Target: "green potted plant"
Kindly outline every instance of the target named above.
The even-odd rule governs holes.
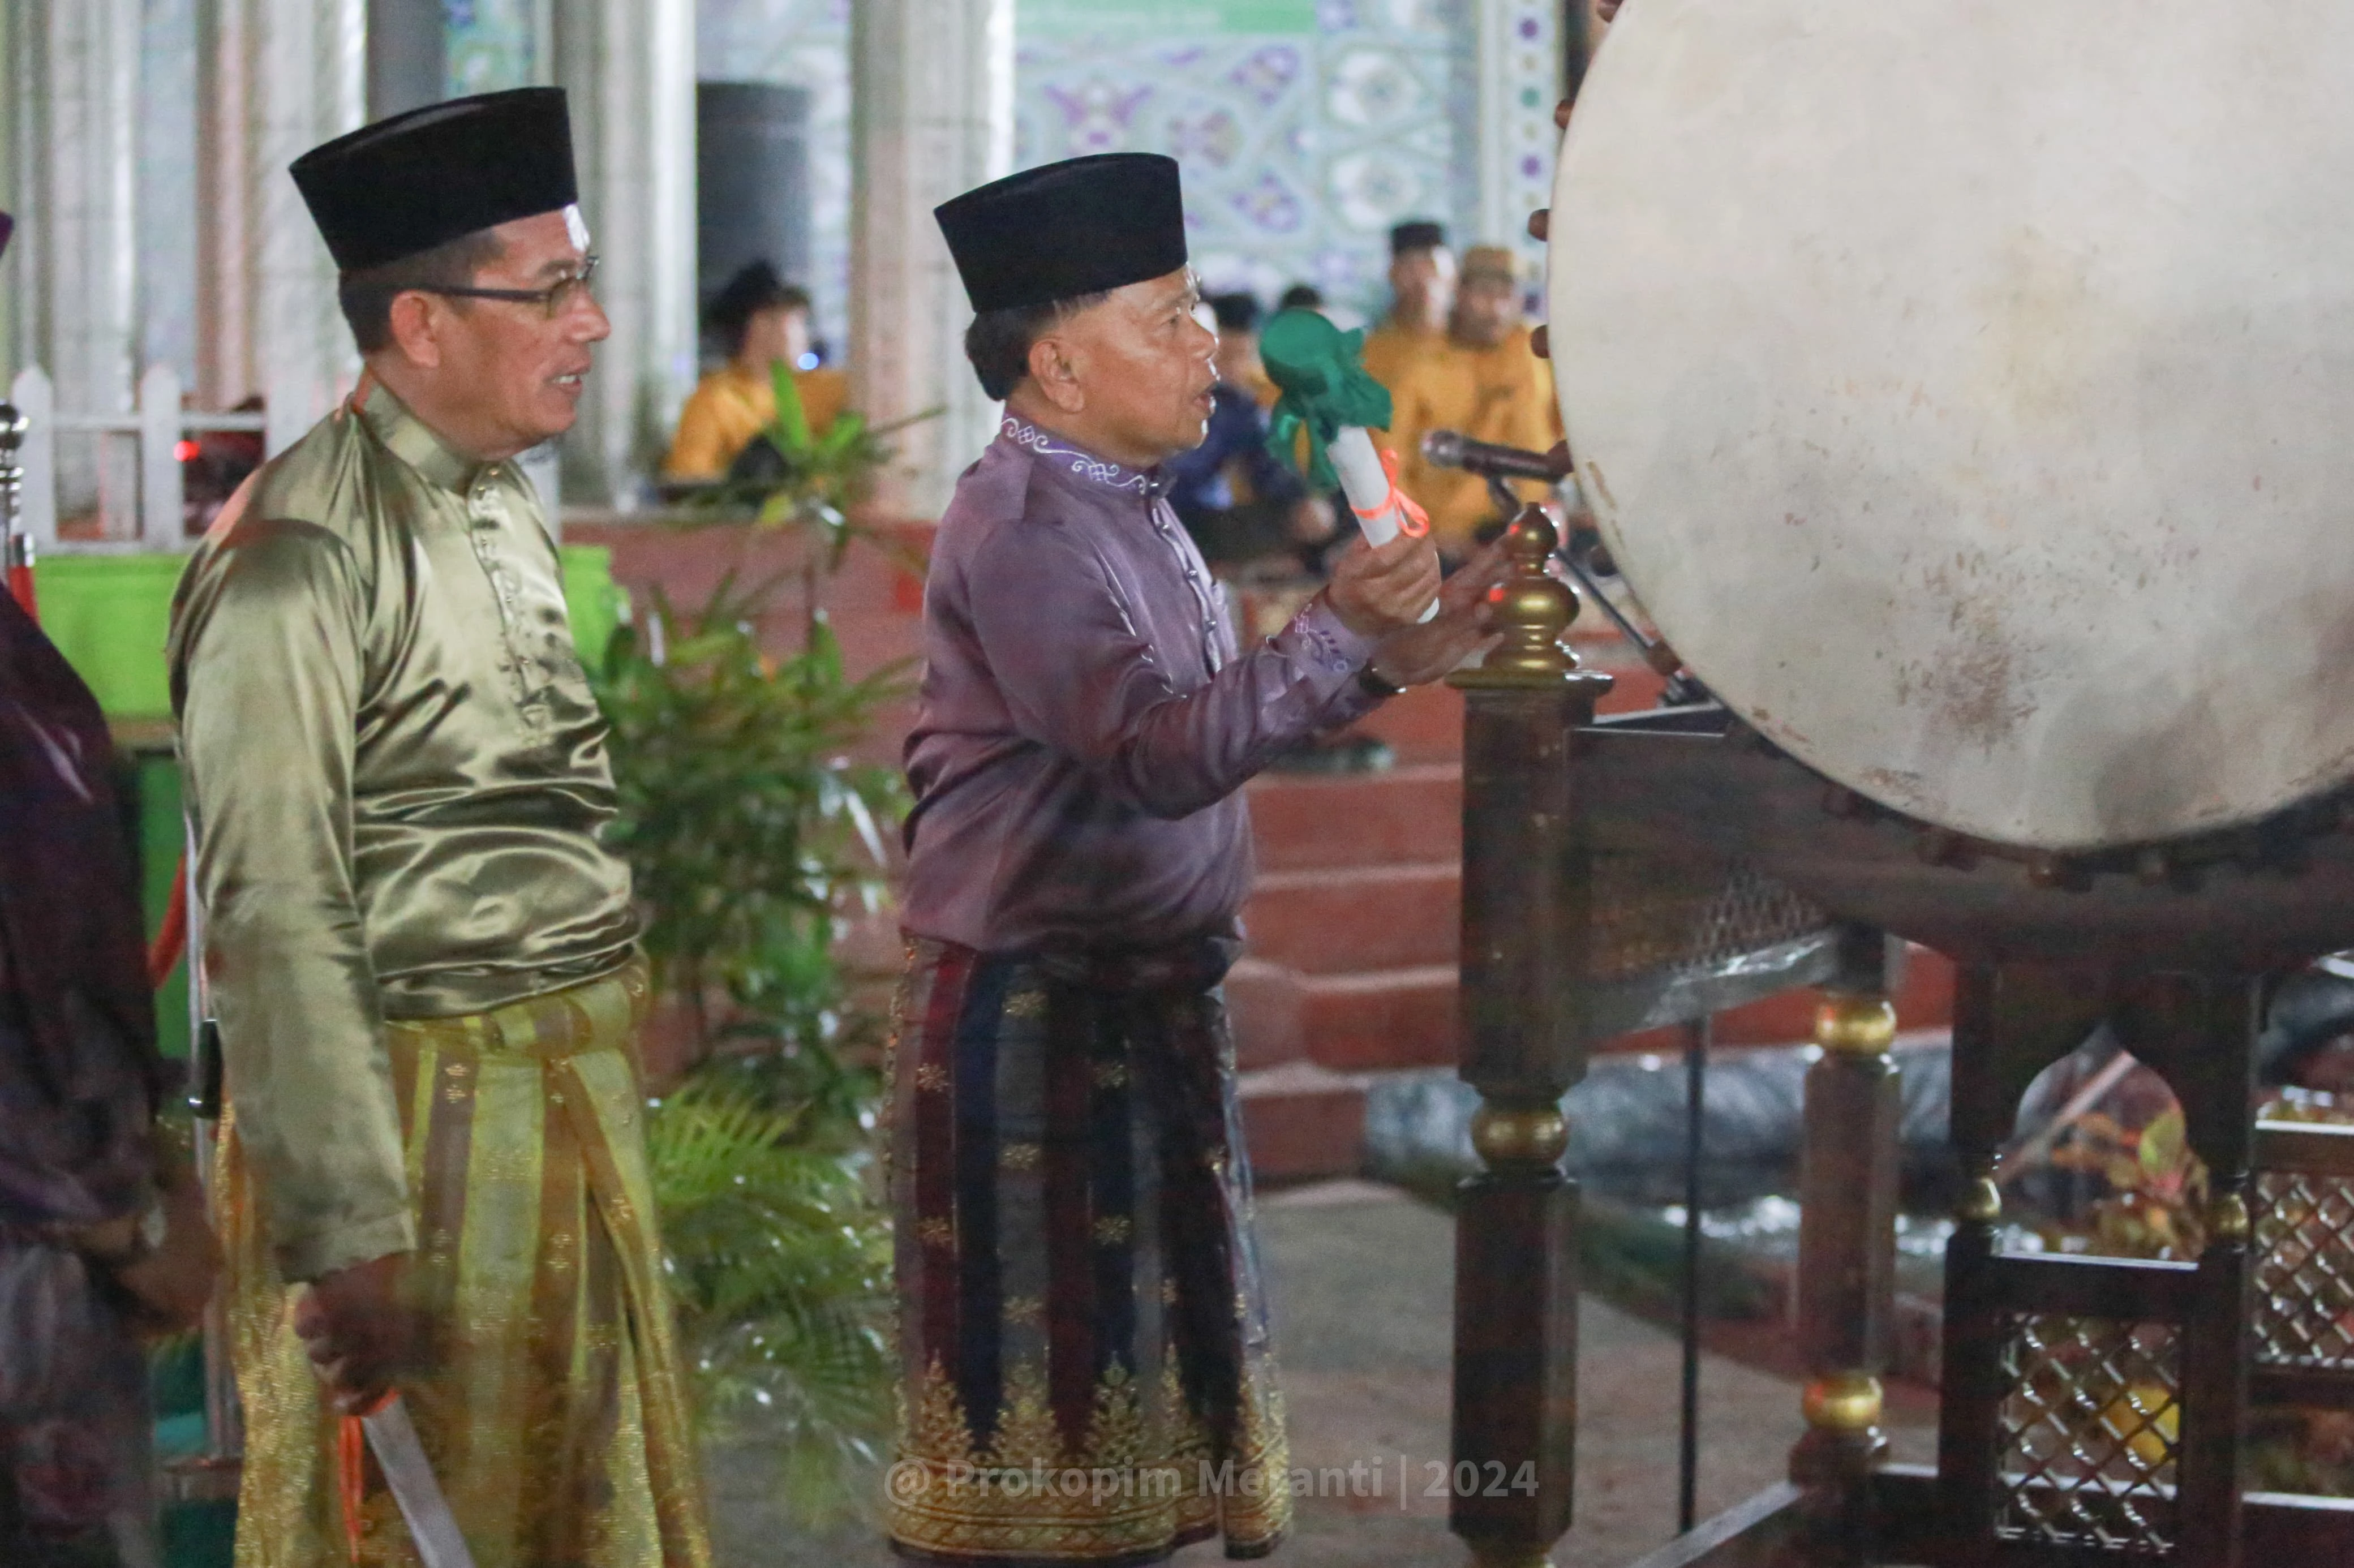
[[[660,1001],[684,1022],[686,1070],[650,1104],[648,1139],[673,1287],[710,1436],[774,1453],[786,1501],[809,1522],[866,1491],[890,1418],[889,1235],[874,1143],[880,1092],[877,1010],[848,982],[835,949],[845,918],[879,908],[904,792],[896,768],[855,759],[879,710],[907,690],[901,668],[852,677],[818,599],[859,531],[849,516],[889,449],[855,414],[813,438],[787,372],[779,371],[777,423],[760,438],[779,461],[769,480],[688,513],[694,524],[742,529],[745,544],[790,529],[807,542],[795,565],[748,583],[739,563],[705,603],[681,609],[658,592],[611,641],[597,683],[608,716],[620,810],[612,841],[632,864]],[[763,647],[758,631],[788,583],[802,588],[800,646],[784,653]]]

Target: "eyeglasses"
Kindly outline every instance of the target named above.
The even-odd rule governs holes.
[[[600,259],[592,252],[586,257],[581,265],[542,290],[524,290],[451,286],[427,286],[419,291],[443,296],[494,300],[539,304],[548,321],[561,317],[578,302],[589,296],[591,281]]]

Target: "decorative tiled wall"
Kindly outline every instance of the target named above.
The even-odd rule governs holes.
[[[1544,249],[1525,233],[1529,213],[1550,205],[1559,133],[1553,120],[1561,88],[1562,48],[1559,0],[1485,0],[1479,14],[1477,179],[1479,190],[1481,238],[1511,244],[1523,257],[1534,306]]]
[[[447,92],[453,97],[528,85],[541,79],[535,74],[541,22],[538,0],[444,0]]]
[[[1404,217],[1436,217],[1460,236],[1477,224],[1477,185],[1462,179],[1476,123],[1476,36],[1471,0],[1299,0],[1298,4],[1168,6],[1147,0],[1025,0],[1017,6],[1017,162],[1026,165],[1089,152],[1120,149],[1169,152],[1183,163],[1194,260],[1213,288],[1248,288],[1269,299],[1289,282],[1312,281],[1340,309],[1378,310],[1388,228]],[[1188,27],[1172,26],[1178,10],[1201,13]]]
[[[1405,217],[1437,217],[1462,238],[1517,239],[1526,211],[1543,203],[1551,175],[1551,117],[1559,37],[1550,0],[1017,0],[1017,163],[1024,166],[1083,152],[1121,149],[1168,151],[1184,164],[1195,257],[1214,287],[1250,287],[1269,297],[1293,281],[1315,281],[1341,312],[1373,313],[1382,305],[1386,228]],[[848,291],[849,0],[698,0],[699,72],[707,79],[777,80],[813,90],[814,279],[822,331],[840,342]]]

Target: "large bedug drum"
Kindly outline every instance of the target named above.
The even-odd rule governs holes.
[[[1564,149],[1553,216],[1550,329],[1563,409],[1583,486],[1627,578],[1670,642],[1734,712],[1803,762],[1889,807],[1956,832],[2033,849],[2084,850],[2159,841],[2252,821],[2354,780],[2354,3],[2300,0],[1633,0],[1587,77]]]

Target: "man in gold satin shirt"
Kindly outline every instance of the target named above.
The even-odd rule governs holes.
[[[371,126],[305,154],[292,172],[341,270],[341,302],[368,368],[353,397],[252,476],[206,535],[176,595],[170,656],[229,1100],[218,1189],[247,1446],[237,1554],[241,1568],[329,1568],[362,1541],[364,1561],[404,1560],[403,1525],[372,1470],[356,1519],[345,1517],[334,1414],[400,1394],[479,1562],[618,1568],[703,1568],[710,1556],[645,1165],[633,1031],[646,998],[628,868],[599,839],[616,811],[604,726],[569,631],[557,554],[516,454],[568,429],[606,318],[593,298],[563,92],[531,88],[440,104]]]

